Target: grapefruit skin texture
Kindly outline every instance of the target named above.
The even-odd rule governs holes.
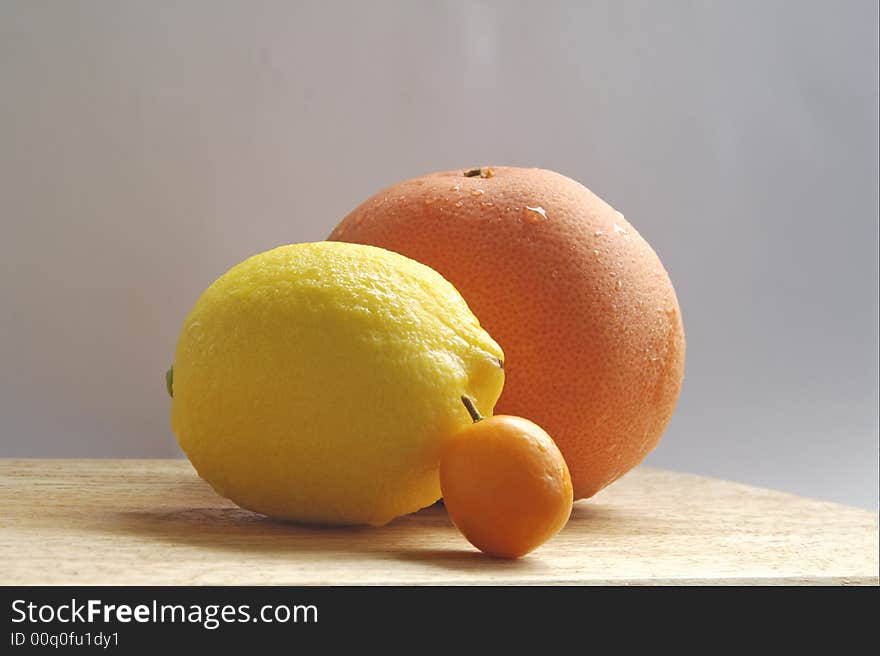
[[[434,268],[455,285],[483,326],[504,349],[506,382],[495,413],[527,417],[553,435],[570,469],[576,499],[590,497],[637,465],[655,447],[670,420],[681,390],[685,360],[685,337],[679,305],[671,282],[657,254],[623,216],[575,180],[548,170],[490,166],[491,177],[466,176],[463,169],[430,174],[395,184],[364,202],[340,222],[328,239],[379,246],[402,254]]]

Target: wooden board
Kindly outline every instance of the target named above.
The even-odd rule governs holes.
[[[569,525],[552,541],[518,562],[491,559],[475,551],[454,528],[440,505],[400,519],[383,528],[320,529],[276,522],[240,509],[214,493],[183,460],[0,460],[0,584],[608,584],[878,584],[878,513],[707,478],[646,468],[638,469],[592,499],[576,503]]]

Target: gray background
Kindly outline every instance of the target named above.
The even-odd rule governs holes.
[[[623,212],[658,250],[679,293],[688,337],[687,376],[678,411],[650,464],[723,477],[868,507],[878,507],[878,9],[875,0],[836,2],[320,2],[61,2],[0,0],[0,363],[0,456],[177,456],[163,380],[182,320],[200,292],[233,263],[278,244],[322,239],[344,214],[380,187],[423,172],[488,163],[548,167],[580,180]]]

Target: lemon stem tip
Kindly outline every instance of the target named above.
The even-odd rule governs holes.
[[[165,377],[166,387],[169,397],[173,397],[173,364],[166,372]]]

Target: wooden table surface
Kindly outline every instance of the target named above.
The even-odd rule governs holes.
[[[515,561],[492,560],[473,549],[450,523],[441,504],[397,520],[382,528],[320,529],[276,522],[240,509],[214,493],[183,460],[0,460],[0,584],[130,584],[595,584],[878,584],[878,513],[691,475],[641,467],[592,499],[576,503],[568,526],[553,540],[525,558]]]

